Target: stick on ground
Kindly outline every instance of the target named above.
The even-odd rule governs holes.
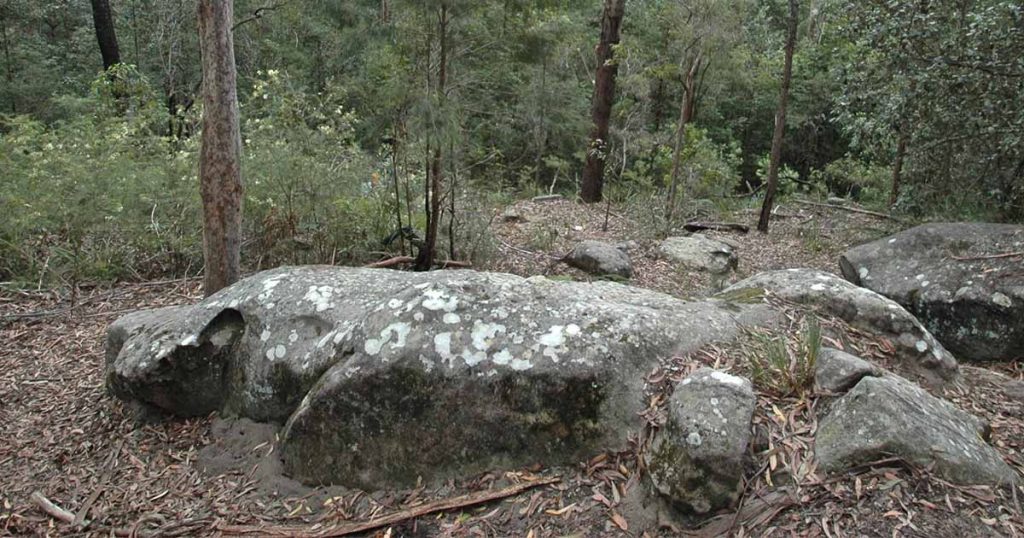
[[[514,496],[531,489],[559,482],[561,478],[555,477],[515,485],[498,490],[491,490],[472,493],[448,499],[444,499],[400,511],[390,515],[364,522],[345,522],[332,527],[316,530],[301,527],[289,526],[222,526],[217,529],[227,535],[248,535],[281,536],[312,538],[329,538],[340,537],[385,527],[430,514],[473,506]]]

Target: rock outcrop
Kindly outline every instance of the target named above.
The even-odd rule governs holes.
[[[625,248],[597,241],[587,240],[579,243],[566,256],[564,260],[567,264],[590,274],[600,276],[611,275],[626,279],[631,278],[633,273],[633,265]]]
[[[999,453],[984,440],[987,435],[986,425],[979,419],[963,411],[946,401],[933,396],[911,382],[894,375],[882,377],[868,376],[861,379],[854,388],[835,402],[819,423],[816,438],[816,454],[822,469],[828,472],[840,472],[850,467],[895,456],[922,467],[932,467],[935,472],[949,480],[961,484],[999,484],[1016,483],[1017,475],[1002,459]]]
[[[815,366],[815,386],[820,391],[828,393],[838,393],[845,392],[857,384],[862,378],[873,375],[878,376],[882,374],[882,370],[861,358],[833,348],[822,348],[819,352]]]
[[[107,384],[113,395],[186,417],[215,412],[283,424],[280,449],[287,473],[307,483],[330,483],[370,489],[414,485],[420,477],[428,483],[488,470],[536,464],[571,464],[600,451],[625,447],[628,433],[642,427],[637,414],[644,408],[643,377],[660,359],[737,337],[742,328],[771,323],[777,315],[768,305],[730,305],[722,301],[686,302],[661,294],[610,282],[580,283],[472,272],[404,273],[384,270],[326,267],[281,268],[252,276],[195,305],[131,314],[112,325],[108,333]]]
[[[911,313],[895,302],[867,289],[859,287],[829,273],[810,269],[788,269],[759,274],[732,285],[715,297],[729,299],[756,300],[768,293],[784,300],[811,306],[826,314],[840,318],[854,326],[885,337],[892,343],[899,357],[917,373],[937,383],[958,378],[958,362]]]
[[[682,381],[669,399],[666,423],[655,439],[647,456],[647,466],[654,489],[683,512],[705,514],[731,506],[736,502],[744,472],[744,463],[751,438],[751,422],[756,400],[749,380],[706,368],[700,370]]]
[[[688,268],[720,275],[736,270],[738,263],[738,257],[733,246],[724,242],[711,239],[701,234],[694,234],[686,237],[672,237],[665,240],[660,247],[661,254],[669,260]]]
[[[974,360],[1011,360],[1024,357],[1024,269],[1024,226],[976,223],[929,224],[913,228],[883,239],[850,249],[840,259],[843,275],[852,282],[877,292],[899,303],[916,316],[957,358]]]

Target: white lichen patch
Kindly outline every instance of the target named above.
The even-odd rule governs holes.
[[[299,337],[297,330],[293,329],[292,329],[288,337],[289,343],[293,343],[293,344],[298,341]]]
[[[264,329],[261,334],[260,336],[260,340],[264,342],[268,341],[271,337],[271,333],[268,329]]]
[[[424,299],[422,303],[423,308],[433,311],[437,311],[454,312],[458,305],[458,299],[453,296],[449,296],[442,290],[430,288],[424,291]]]
[[[694,432],[689,433],[686,439],[687,444],[694,447],[699,447],[702,443],[702,438],[698,432],[694,431]]]
[[[316,312],[322,312],[335,307],[331,300],[335,291],[331,286],[314,286],[309,287],[303,299],[312,303],[315,307]]]
[[[496,353],[492,356],[492,360],[494,364],[503,366],[508,365],[513,361],[513,357],[510,351],[506,347]]]
[[[510,366],[513,370],[518,371],[523,371],[531,369],[533,365],[529,360],[523,359],[512,359]]]
[[[392,309],[396,309],[402,306],[403,305],[403,301],[399,299],[393,299],[388,302],[388,307]]]
[[[563,345],[565,341],[565,338],[563,333],[564,327],[560,325],[555,325],[550,328],[549,332],[542,335],[536,341],[541,345],[548,347],[558,347]]]
[[[1005,308],[1009,308],[1013,306],[1012,300],[1006,295],[1000,292],[995,292],[991,298],[993,303],[997,305]]]
[[[507,330],[506,326],[499,324],[495,324],[485,323],[479,320],[475,320],[471,335],[474,349],[481,351],[487,351],[491,346],[494,338],[500,333],[505,333]]]
[[[445,313],[442,319],[443,323],[450,325],[455,325],[461,323],[461,316],[458,314],[453,312]],[[419,314],[422,316],[422,313]]]
[[[267,349],[266,355],[267,359],[271,361],[282,359],[286,356],[287,350],[284,345],[277,345],[273,347]]]
[[[826,290],[826,286],[823,284],[818,283],[811,286],[811,291],[821,292]]]
[[[929,346],[928,347],[928,343],[923,340],[918,340],[915,344],[915,348],[916,348],[918,352],[923,353],[927,351]]]
[[[448,332],[444,332],[434,335],[434,350],[441,358],[443,362],[448,362],[450,368],[452,365],[452,359],[454,358],[451,352],[451,343],[452,333]]]
[[[724,384],[742,387],[746,385],[746,380],[737,376],[718,371],[714,371],[710,373],[710,377],[716,381]]]
[[[364,351],[369,355],[374,356],[379,354],[385,345],[391,342],[392,336],[395,336],[395,342],[390,345],[390,349],[400,348],[405,346],[407,337],[411,330],[411,325],[404,322],[398,322],[385,327],[379,334],[379,338],[367,339],[364,344]]]
[[[193,346],[197,344],[198,340],[195,335],[190,335],[185,338],[180,342],[179,346]]]

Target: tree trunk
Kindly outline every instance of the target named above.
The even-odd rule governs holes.
[[[680,108],[680,119],[677,129],[673,157],[673,165],[669,188],[666,216],[666,225],[670,225],[673,218],[677,201],[677,195],[679,176],[681,169],[681,157],[685,142],[685,133],[686,127],[693,119],[696,90],[696,75],[700,68],[702,61],[702,55],[699,50],[692,59],[684,78],[683,96]]]
[[[614,59],[614,48],[620,41],[620,32],[626,0],[605,0],[603,9],[601,35],[596,51],[598,63],[592,100],[592,114],[593,126],[587,151],[587,157],[581,184],[581,199],[588,204],[602,201],[603,195],[604,171],[608,148],[609,124],[615,91],[615,82],[618,66]]]
[[[777,188],[787,107],[792,75],[792,68],[793,56],[796,45],[798,20],[798,9],[797,0],[789,0],[789,10],[788,33],[785,48],[785,60],[779,104],[774,130],[768,179],[758,225],[758,232],[767,233],[769,229],[769,222],[775,195]]]
[[[891,208],[895,206],[898,200],[901,188],[903,167],[908,144],[909,132],[909,127],[904,121],[899,132],[892,178],[892,187],[889,199],[889,207]]]
[[[105,70],[109,70],[113,65],[121,63],[118,43],[115,30],[112,11],[109,4],[109,0],[91,0],[92,11],[95,30],[96,35],[102,57],[103,65]]]
[[[203,108],[200,160],[200,178],[204,217],[204,251],[205,267],[204,294],[208,296],[236,281],[240,272],[241,226],[243,190],[241,171],[241,143],[236,85],[236,69],[231,28],[233,23],[233,0],[199,0],[198,13],[203,79]]]
[[[444,181],[443,176],[444,171],[442,150],[443,142],[437,139],[430,165],[430,171],[428,183],[430,192],[427,210],[427,230],[424,248],[420,250],[415,266],[417,271],[429,271],[435,259],[439,225],[442,217],[441,207]],[[436,101],[438,109],[435,113],[443,115],[445,110],[445,97],[447,77],[448,46],[447,33],[449,20],[447,3],[442,3],[438,13],[439,47],[438,74],[436,86]]]

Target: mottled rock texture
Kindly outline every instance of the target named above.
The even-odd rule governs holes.
[[[564,259],[565,263],[590,274],[601,276],[611,275],[627,279],[632,277],[633,271],[633,266],[626,248],[622,248],[618,245],[614,245],[597,241],[587,240],[579,243],[574,248]]]
[[[725,274],[735,270],[738,264],[738,257],[733,246],[725,242],[711,239],[701,234],[696,234],[685,237],[672,237],[665,240],[660,247],[661,254],[666,258],[685,267],[696,270],[704,271],[714,274]]]
[[[1012,360],[1024,357],[1024,255],[1004,256],[1024,252],[1024,226],[980,223],[939,223],[919,226],[880,240],[850,249],[839,259],[843,274],[849,281],[877,292],[901,304],[916,316],[957,358],[969,360]]]

